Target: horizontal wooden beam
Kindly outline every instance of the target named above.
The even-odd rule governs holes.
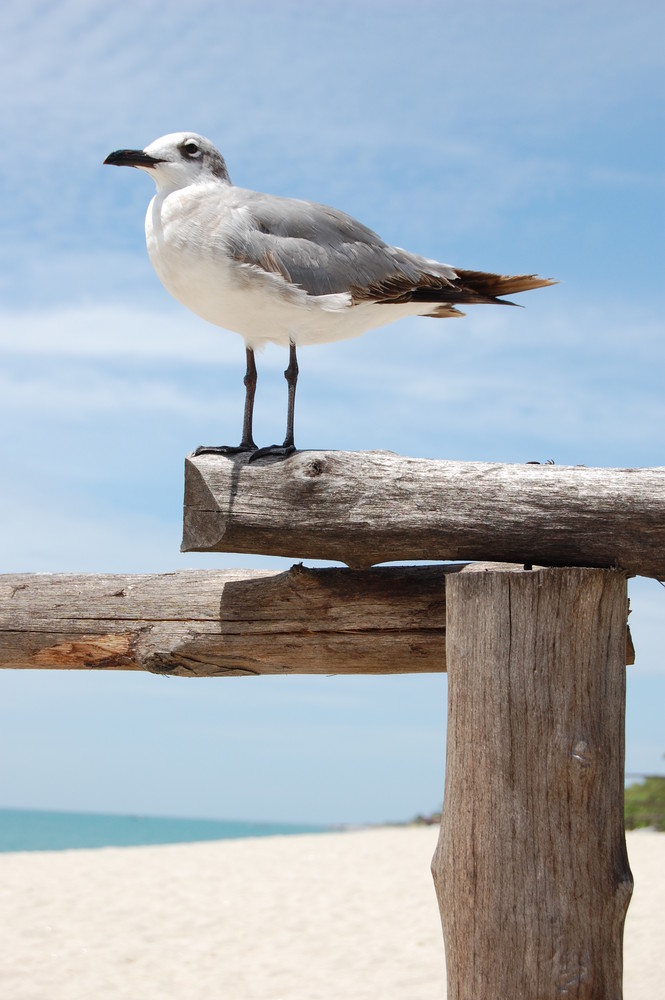
[[[388,452],[307,452],[281,459],[267,458],[249,463],[246,455],[227,457],[203,455],[186,459],[183,551],[238,552],[337,560],[359,569],[387,561],[460,559],[562,566],[621,568],[629,574],[665,579],[665,468],[621,469],[435,461],[402,457]]]
[[[238,570],[214,571],[186,571],[155,575],[105,575],[29,574],[0,576],[0,667],[61,669],[140,670],[183,676],[232,676],[274,674],[375,674],[437,672],[445,670],[445,578],[460,567],[388,567],[359,572],[343,569],[310,569],[297,565],[287,572]]]
[[[0,668],[43,669],[140,670],[182,676],[246,676],[268,674],[377,674],[445,672],[445,584],[451,574],[507,569],[524,573],[523,567],[471,565],[383,567],[360,571],[338,568],[309,569],[297,564],[286,572],[252,570],[184,571],[162,574],[128,575],[18,574],[0,575]],[[626,650],[627,664],[635,661],[629,631]]]

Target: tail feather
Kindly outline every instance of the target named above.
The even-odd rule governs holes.
[[[543,278],[537,275],[501,275],[490,273],[460,269],[455,268],[459,281],[459,291],[463,297],[465,293],[471,293],[468,299],[462,297],[459,301],[468,303],[479,301],[475,296],[481,296],[482,300],[492,302],[501,296],[508,295],[556,284],[556,280]]]
[[[420,303],[433,305],[430,311],[423,309],[422,315],[442,317],[459,314],[454,306],[468,304],[502,304],[515,305],[502,296],[556,284],[556,281],[535,275],[501,275],[493,273],[455,268],[419,258],[406,258],[405,267],[398,267],[371,280],[359,283],[350,289],[354,302],[370,301],[386,304]]]
[[[514,306],[519,305],[502,296],[556,284],[556,280],[542,278],[537,275],[500,275],[492,273],[465,270],[456,268],[457,280],[449,287],[441,289],[437,304],[426,314],[434,318],[446,318],[456,315],[465,315],[459,309],[455,309],[452,303],[457,305],[472,304],[496,304]],[[417,290],[412,298],[420,298]]]

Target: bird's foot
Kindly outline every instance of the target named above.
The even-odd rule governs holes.
[[[273,445],[259,448],[250,454],[249,462],[253,462],[261,458],[270,456],[287,457],[297,452],[294,444],[284,444],[282,445]]]
[[[237,446],[229,446],[225,445],[215,446],[200,446],[195,449],[194,456],[197,457],[201,455],[210,454],[230,456],[246,453],[256,453],[258,447],[253,443],[242,443]]]

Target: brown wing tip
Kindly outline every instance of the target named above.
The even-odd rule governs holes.
[[[501,280],[505,290],[500,294],[514,294],[520,292],[558,284],[558,279],[544,278],[538,275],[517,275],[515,276],[502,276]]]
[[[552,285],[557,283],[556,279],[544,278],[536,274],[505,275],[455,268],[464,292],[470,292],[485,299],[485,301],[495,299],[500,296],[510,295]]]

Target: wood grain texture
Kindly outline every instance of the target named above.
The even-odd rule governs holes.
[[[445,799],[439,844],[432,864],[445,937],[449,1000],[514,1000],[518,998],[593,1000],[621,999],[623,922],[633,886],[625,848],[623,809],[625,681],[626,578],[621,572],[585,569],[547,569],[536,571],[461,572],[447,581],[447,653],[449,697]]]
[[[392,567],[356,572],[340,568],[310,569],[295,565],[289,572],[251,571],[190,571],[153,575],[107,575],[29,574],[0,576],[0,667],[26,668],[142,670],[184,676],[228,676],[299,673],[321,674],[438,672],[445,670],[445,579],[459,567]]]
[[[406,458],[387,452],[300,452],[284,460],[268,458],[248,464],[247,456],[225,457],[206,455],[186,459],[183,551],[249,552],[300,558],[334,559],[358,568],[396,560],[476,560],[560,566],[618,567],[632,574],[665,579],[665,469],[617,469],[449,462]]]

